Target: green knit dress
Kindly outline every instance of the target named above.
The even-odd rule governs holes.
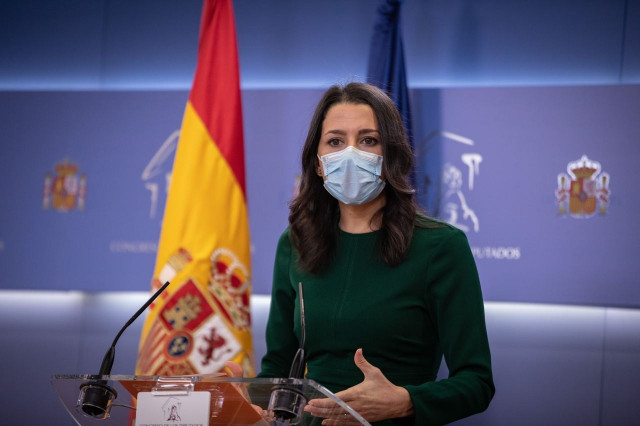
[[[408,390],[414,404],[415,416],[376,424],[412,424],[421,425],[444,424],[485,410],[494,394],[489,347],[487,337],[482,296],[476,267],[465,234],[453,226],[445,225],[434,228],[415,228],[407,260],[395,267],[388,266],[380,258],[376,243],[379,231],[362,234],[352,234],[339,230],[335,258],[325,273],[318,275],[303,273],[296,266],[296,253],[291,244],[288,229],[283,233],[279,241],[276,255],[270,312],[266,332],[267,350],[259,377],[286,377],[299,343],[300,330],[297,291],[299,282],[303,283],[305,306],[307,376],[335,393],[357,384],[365,378],[353,361],[355,351],[361,347],[367,361],[379,368],[391,382]],[[435,381],[443,354],[449,369],[449,378]]]

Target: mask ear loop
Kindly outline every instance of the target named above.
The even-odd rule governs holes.
[[[317,154],[316,154],[318,161],[318,163],[316,167],[315,166],[316,172],[316,174],[324,179],[324,175],[323,170],[322,161],[319,155]]]

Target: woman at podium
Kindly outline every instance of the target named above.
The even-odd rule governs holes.
[[[442,424],[486,410],[494,391],[482,296],[476,267],[465,234],[453,226],[427,217],[419,209],[408,177],[413,165],[413,156],[405,134],[401,117],[391,99],[376,87],[361,83],[330,87],[316,107],[302,153],[302,173],[299,193],[290,206],[289,225],[280,238],[276,254],[270,313],[267,328],[267,350],[259,377],[287,377],[299,344],[300,334],[298,283],[303,283],[306,325],[306,378],[315,380],[332,391],[369,421],[393,424]],[[326,424],[341,424],[332,400],[310,400],[304,409],[315,416],[327,418]],[[449,370],[448,379],[435,381],[443,355]]]

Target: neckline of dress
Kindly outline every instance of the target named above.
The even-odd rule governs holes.
[[[352,233],[342,230],[339,226],[338,228],[339,234],[351,238],[361,238],[374,235],[377,235],[380,231],[379,229],[373,231],[361,233]]]

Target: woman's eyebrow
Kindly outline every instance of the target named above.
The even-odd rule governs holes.
[[[342,130],[329,130],[325,132],[325,135],[329,134],[333,134],[344,135],[346,134],[346,132]]]
[[[347,133],[343,130],[336,129],[334,130],[329,130],[325,132],[325,135],[330,134],[344,135]],[[372,133],[381,133],[376,129],[362,129],[358,131],[359,135],[363,134]]]

